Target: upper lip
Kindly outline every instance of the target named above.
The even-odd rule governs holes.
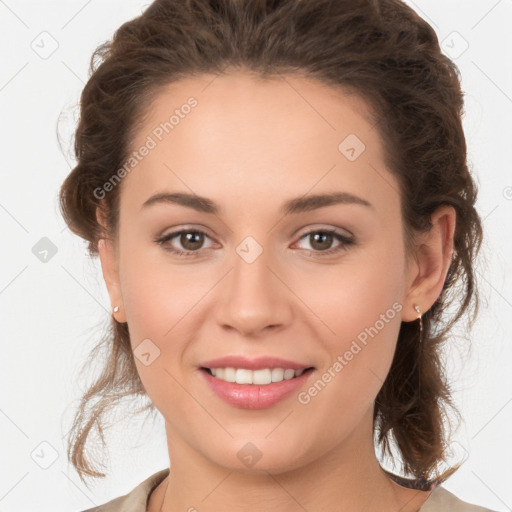
[[[229,367],[253,370],[280,368],[285,369],[292,369],[297,370],[310,368],[312,365],[301,364],[297,362],[276,357],[266,356],[251,358],[232,355],[206,361],[200,364],[201,367],[210,368],[224,368]]]

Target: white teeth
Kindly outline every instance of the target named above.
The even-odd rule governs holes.
[[[235,379],[236,383],[241,384],[252,384],[253,376],[253,372],[249,370],[243,369],[238,369],[236,370]]]
[[[283,380],[284,378],[284,370],[281,368],[273,368],[271,372],[272,378],[272,382],[278,382]]]
[[[236,372],[234,368],[225,368],[224,371],[224,380],[226,380],[228,382],[235,382],[236,378]]]
[[[292,369],[286,369],[284,372],[284,379],[288,380],[294,377],[295,375],[295,371]]]
[[[250,372],[247,370],[237,370],[237,372],[242,371],[252,373],[252,384],[259,385],[266,385],[272,383],[271,374],[271,369],[261,369],[263,370],[258,370]]]
[[[244,384],[267,385],[273,383],[291,379],[299,376],[306,370],[302,369],[298,370],[277,368],[256,370],[254,371],[247,369],[237,369],[230,367],[225,368],[211,368],[210,370],[213,376],[222,380],[229,382],[235,382],[238,384]]]

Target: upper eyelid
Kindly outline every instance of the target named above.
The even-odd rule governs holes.
[[[302,228],[296,231],[293,236],[294,240],[296,239],[295,244],[307,236],[319,232],[329,232],[335,236],[346,238],[346,239],[354,242],[355,238],[352,233],[345,229],[346,233],[340,232],[343,228],[319,226],[315,227]],[[161,239],[167,239],[167,242],[184,233],[191,232],[201,233],[207,236],[214,244],[219,242],[215,242],[215,237],[213,237],[209,234],[207,229],[202,227],[189,227],[185,226],[172,231],[156,238]],[[190,251],[193,252],[199,252],[199,251],[208,248],[202,248],[197,251]]]
[[[348,237],[354,237],[354,235],[351,231],[346,228],[339,227],[333,226],[320,225],[315,225],[311,226],[311,225],[300,228],[294,231],[292,235],[294,237],[299,236],[299,233],[303,233],[300,236],[307,234],[314,231],[335,231],[339,234]],[[160,235],[160,239],[161,238],[174,234],[175,235],[184,231],[195,231],[202,232],[211,238],[216,238],[209,233],[210,229],[200,225],[196,226],[188,226],[186,225],[182,227],[180,226],[171,229],[169,233]]]

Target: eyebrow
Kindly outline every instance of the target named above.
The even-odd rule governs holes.
[[[344,192],[333,192],[330,193],[311,195],[290,199],[284,203],[280,211],[284,216],[305,212],[336,204],[352,204],[365,206],[373,209],[373,205],[368,201],[350,193]],[[210,199],[193,194],[179,192],[175,193],[162,192],[151,196],[143,203],[141,209],[145,209],[152,205],[159,204],[176,204],[193,209],[199,212],[216,215],[222,212],[220,206]]]

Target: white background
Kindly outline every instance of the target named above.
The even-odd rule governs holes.
[[[57,210],[57,190],[72,167],[72,135],[77,113],[75,106],[88,75],[89,58],[97,45],[110,37],[118,26],[140,13],[149,2],[140,0],[68,0],[40,1],[0,0],[1,73],[0,78],[0,125],[2,184],[0,191],[0,222],[4,256],[0,271],[0,304],[3,328],[1,370],[3,392],[0,399],[2,477],[0,481],[0,510],[76,511],[98,505],[127,492],[151,474],[169,465],[162,420],[153,425],[139,421],[122,424],[108,436],[111,464],[108,478],[87,489],[66,459],[65,434],[69,430],[72,413],[85,385],[76,373],[108,321],[111,309],[97,261],[88,259],[84,242],[69,232]],[[455,452],[468,453],[462,468],[443,485],[464,500],[502,512],[512,508],[512,374],[509,370],[512,360],[512,239],[511,235],[512,205],[511,138],[512,102],[512,2],[508,0],[457,1],[451,0],[418,0],[406,2],[435,27],[445,53],[450,52],[460,69],[466,98],[465,126],[471,167],[479,187],[478,207],[484,222],[486,238],[477,275],[482,295],[481,313],[473,331],[471,353],[463,339],[455,336],[448,355],[448,371],[464,422],[453,438]],[[42,237],[48,237],[56,247],[57,253],[44,264],[31,250]],[[59,45],[52,55],[42,58],[32,47],[43,46]],[[57,142],[57,121],[60,115],[62,150]],[[40,466],[51,462],[53,454],[58,457],[46,470]]]

